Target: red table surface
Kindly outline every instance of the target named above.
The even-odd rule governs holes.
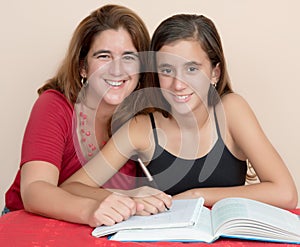
[[[225,247],[238,246],[279,246],[300,246],[300,245],[286,244],[272,243],[252,241],[247,241],[235,239],[220,239],[211,244],[199,243],[160,242],[125,242],[111,241],[104,237],[98,238],[91,236],[92,228],[86,225],[75,224],[39,216],[28,213],[23,210],[12,212],[0,217],[0,247],[20,247],[24,246],[45,247],[56,246],[54,247],[65,246],[79,247],[88,246],[121,247],[125,246],[129,247],[149,246],[147,247],[161,246],[180,247],[213,246],[211,247],[220,246]],[[291,211],[300,215],[300,209],[296,209]]]

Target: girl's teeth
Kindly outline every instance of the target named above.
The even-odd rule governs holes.
[[[189,97],[187,95],[183,96],[179,96],[177,95],[176,97],[181,100],[183,100],[187,98]]]

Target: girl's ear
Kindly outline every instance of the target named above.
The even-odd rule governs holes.
[[[221,70],[219,64],[219,63],[213,68],[212,73],[212,78],[211,80],[213,84],[217,84],[219,80],[221,72]]]

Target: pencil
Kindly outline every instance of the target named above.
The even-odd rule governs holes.
[[[139,163],[149,182],[151,186],[157,189],[159,189],[159,188],[152,176],[149,171],[146,167],[145,165],[139,157],[137,160]],[[169,208],[165,205],[166,210],[169,210]]]
[[[150,182],[153,181],[153,178],[149,171],[144,164],[140,158],[137,159],[143,171]]]

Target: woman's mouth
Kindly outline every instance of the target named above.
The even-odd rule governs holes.
[[[124,82],[125,84],[126,80],[120,80],[116,81],[114,80],[109,80],[105,79],[105,81],[109,86],[114,87],[120,87]]]

